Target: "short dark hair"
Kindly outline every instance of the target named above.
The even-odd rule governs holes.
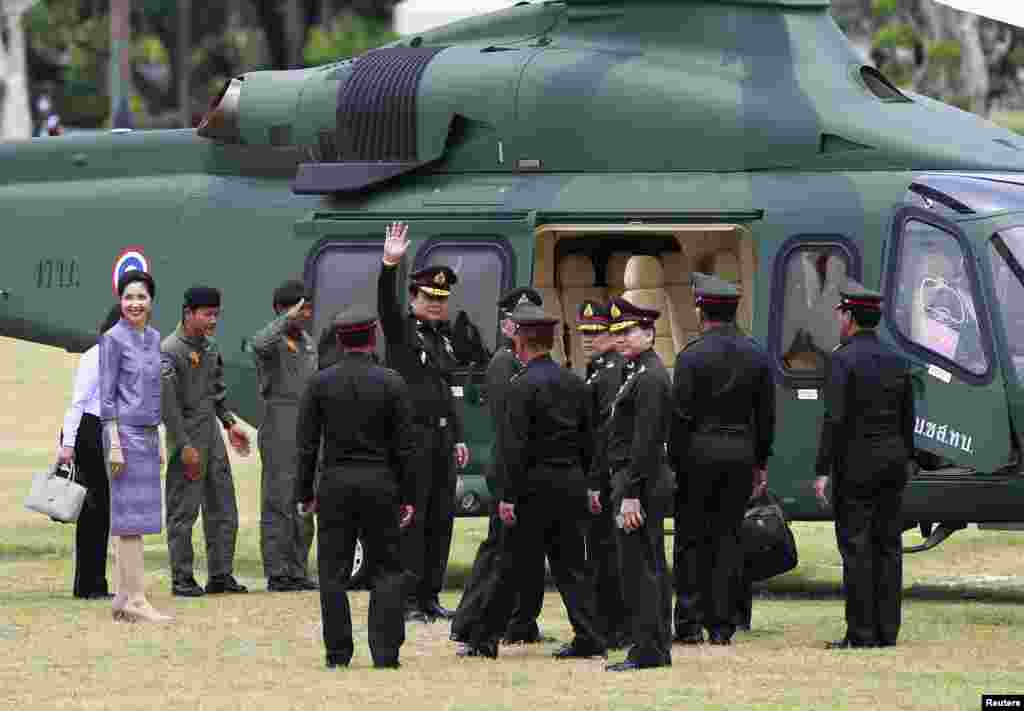
[[[882,316],[881,311],[874,309],[853,308],[848,310],[857,326],[864,329],[875,329],[879,324]]]
[[[517,334],[523,338],[525,347],[534,351],[548,351],[552,350],[554,346],[555,330],[554,326],[541,326],[519,325],[517,328]]]
[[[149,273],[139,270],[130,270],[122,274],[118,281],[118,292],[119,296],[123,296],[126,289],[131,283],[143,283],[151,300],[155,298],[156,287],[154,279]]]
[[[99,334],[101,335],[105,333],[115,326],[119,322],[122,316],[121,308],[119,304],[114,304],[108,311],[105,317],[101,322],[99,329]]]
[[[275,310],[279,308],[289,308],[293,306],[303,299],[310,300],[305,285],[301,280],[292,279],[284,282],[274,291],[273,298],[273,306]]]

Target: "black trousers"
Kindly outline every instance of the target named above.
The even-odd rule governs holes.
[[[594,592],[586,573],[585,546],[585,532],[587,512],[585,492],[581,491],[576,495],[554,490],[533,493],[520,499],[515,507],[516,525],[507,528],[502,539],[499,580],[492,598],[484,607],[481,623],[470,629],[469,638],[474,644],[496,641],[506,630],[514,608],[518,581],[536,565],[538,551],[543,551],[548,559],[577,641],[591,649],[604,651],[605,642],[597,616]],[[557,481],[566,479],[565,471],[553,471],[550,478]]]
[[[901,461],[876,476],[871,484],[857,485],[841,481],[835,489],[835,523],[838,546],[843,559],[843,580],[846,603],[847,639],[859,643],[896,644],[901,622],[902,579],[902,500],[906,482],[905,463]]]
[[[327,655],[338,662],[347,663],[353,655],[351,610],[347,596],[357,535],[361,531],[375,554],[374,578],[371,584],[368,642],[375,665],[397,661],[400,648],[405,639],[403,604],[403,579],[399,553],[398,498],[391,472],[386,468],[369,466],[349,467],[325,471],[318,487],[318,557],[324,642]]]
[[[469,640],[470,630],[481,621],[485,609],[494,595],[500,581],[502,540],[505,535],[505,526],[495,512],[490,518],[487,538],[479,546],[470,576],[452,622],[452,634],[459,640]],[[514,608],[504,636],[510,639],[530,639],[539,636],[537,621],[543,605],[545,577],[545,558],[542,551],[537,551],[535,563],[528,571],[524,571],[521,578],[512,582],[516,586]]]
[[[588,573],[595,590],[598,617],[602,623],[605,636],[609,644],[616,646],[629,638],[630,630],[630,615],[623,598],[622,583],[619,572],[618,549],[615,534],[615,513],[612,509],[610,498],[606,492],[601,495],[602,513],[591,518],[586,537]]]
[[[106,567],[110,522],[110,492],[102,445],[102,426],[98,417],[84,413],[77,433],[75,445],[75,461],[81,483],[86,487],[87,492],[82,509],[76,524],[75,543],[75,571],[73,592],[75,597],[87,597],[91,595],[104,595],[109,593],[106,571]]]
[[[671,666],[671,583],[668,573],[664,542],[664,505],[659,501],[642,499],[641,503],[646,515],[643,527],[629,532],[616,526],[615,533],[617,542],[619,567],[625,604],[630,613],[630,625],[631,647],[626,658],[643,666]],[[621,502],[615,502],[614,509],[616,513],[620,510]]]
[[[741,551],[738,561],[733,582],[734,600],[732,611],[732,625],[737,628],[742,627],[750,628],[752,621],[752,606],[753,592],[751,579],[745,575],[745,562]]]
[[[443,587],[453,534],[456,478],[451,428],[429,427],[418,423],[415,427],[418,440],[416,479],[415,517],[413,523],[403,531],[401,542],[401,560],[407,576],[406,593],[410,605],[415,606],[436,599]]]
[[[699,461],[681,481],[676,497],[674,556],[674,579],[677,598],[675,612],[676,634],[680,636],[698,633],[702,627],[719,636],[730,638],[735,631],[733,616],[736,595],[737,569],[743,564],[739,536],[746,505],[752,491],[752,462],[724,466]]]

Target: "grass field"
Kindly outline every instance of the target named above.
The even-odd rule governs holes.
[[[170,627],[112,624],[107,603],[80,602],[71,598],[73,528],[48,522],[21,507],[31,474],[47,464],[69,391],[75,358],[60,351],[0,339],[0,389],[4,402],[0,424],[0,709],[235,709],[248,702],[261,709],[666,709],[679,707],[796,709],[845,708],[886,709],[979,708],[982,692],[1024,692],[1024,577],[1021,573],[1024,535],[967,530],[932,552],[906,558],[906,596],[901,644],[896,648],[858,652],[825,652],[820,644],[843,634],[838,558],[828,524],[796,524],[801,560],[798,569],[763,586],[755,601],[754,632],[739,635],[733,648],[675,648],[673,668],[623,676],[604,673],[602,661],[554,663],[548,656],[554,645],[503,648],[499,661],[456,660],[446,625],[408,625],[400,672],[372,670],[365,642],[366,592],[352,594],[358,645],[352,668],[334,673],[323,670],[317,593],[265,594],[258,548],[258,465],[256,459],[234,460],[241,515],[237,570],[254,592],[244,596],[183,600],[170,597],[165,542],[159,535],[147,538],[147,587],[154,604],[178,618]],[[442,601],[453,608],[484,527],[478,519],[458,521],[447,592]],[[569,628],[557,594],[549,590],[541,622],[545,632],[568,641]],[[196,527],[199,580],[205,582],[200,527]]]
[[[1024,112],[1006,112],[1004,113],[998,113],[993,115],[992,120],[996,123],[1024,135]]]

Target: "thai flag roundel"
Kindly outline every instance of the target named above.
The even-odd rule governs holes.
[[[124,249],[115,261],[112,277],[112,283],[115,296],[117,293],[117,286],[120,279],[126,272],[134,270],[149,271],[148,261],[141,249],[136,247]]]

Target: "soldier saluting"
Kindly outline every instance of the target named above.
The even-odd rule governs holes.
[[[677,355],[673,381],[674,418],[669,453],[679,478],[675,515],[676,640],[688,645],[703,642],[702,626],[708,629],[711,644],[729,645],[735,630],[733,615],[739,582],[736,574],[743,562],[739,536],[747,501],[766,486],[766,465],[774,438],[775,392],[771,365],[763,349],[734,325],[740,294],[734,286],[714,276],[694,272],[692,282],[703,334]]]
[[[586,368],[586,387],[595,435],[595,447],[592,459],[588,492],[591,511],[597,517],[592,520],[587,533],[588,568],[595,587],[598,617],[603,623],[608,646],[616,649],[627,645],[629,636],[629,614],[623,601],[615,537],[615,518],[610,499],[611,487],[605,432],[615,398],[622,384],[625,360],[618,350],[622,339],[608,331],[611,319],[609,305],[586,299],[579,307],[576,328],[581,339],[583,353],[590,358]]]
[[[413,518],[413,457],[414,453],[407,388],[399,373],[377,365],[374,358],[377,319],[356,307],[338,317],[331,330],[336,333],[342,354],[337,364],[312,376],[300,404],[296,438],[299,456],[299,472],[294,493],[301,513],[317,511],[319,527],[318,554],[321,581],[320,590],[327,667],[348,666],[354,650],[350,611],[347,595],[357,534],[361,529],[374,553],[377,570],[370,599],[368,639],[375,667],[397,667],[400,648],[405,638],[403,611],[403,583],[399,552],[400,526],[407,527]],[[313,490],[322,442],[323,446],[323,471],[317,490]]]
[[[290,591],[315,590],[318,586],[307,577],[307,562],[314,534],[312,518],[298,515],[292,502],[295,485],[297,459],[295,437],[299,401],[309,379],[317,369],[317,352],[312,337],[304,330],[312,317],[312,302],[301,280],[288,280],[273,292],[273,307],[278,316],[251,338],[251,343],[259,377],[259,390],[265,410],[258,440],[262,464],[261,489],[261,550],[268,591]]]
[[[843,588],[845,592],[847,629],[844,637],[826,646],[838,649],[895,645],[901,622],[902,562],[902,500],[909,470],[914,469],[914,397],[907,363],[877,338],[875,330],[881,318],[881,295],[849,279],[836,308],[842,340],[829,358],[825,392],[825,414],[817,462],[816,495],[827,504],[825,490],[831,477],[837,540],[843,560]]]
[[[387,340],[387,364],[402,375],[409,389],[418,455],[415,505],[418,515],[404,535],[402,543],[403,566],[412,576],[406,608],[408,618],[426,621],[452,617],[454,613],[440,605],[439,598],[448,561],[454,521],[455,463],[462,468],[469,463],[469,450],[463,440],[462,425],[452,392],[451,375],[457,364],[448,323],[448,298],[458,278],[448,266],[434,266],[411,274],[409,314],[402,316],[397,297],[398,268],[409,246],[407,224],[393,223],[387,228],[382,268],[378,282],[378,308],[384,334]]]
[[[640,308],[621,298],[615,298],[610,303],[611,333],[622,335],[626,378],[616,397],[607,429],[608,446],[607,454],[612,474],[611,503],[616,514],[619,567],[625,602],[631,614],[630,649],[625,661],[608,667],[608,671],[625,671],[671,665],[671,590],[664,547],[664,518],[674,487],[672,474],[667,464],[665,445],[671,419],[670,376],[653,348],[658,311]]]

